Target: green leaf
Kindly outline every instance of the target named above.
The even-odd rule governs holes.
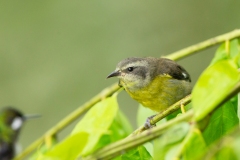
[[[82,119],[75,127],[70,136],[69,136],[64,140],[58,144],[52,149],[48,151],[44,155],[38,152],[38,159],[55,159],[53,160],[75,159],[80,156],[85,156],[95,150],[115,141],[116,141],[125,137],[132,132],[131,126],[126,118],[120,111],[118,113],[118,106],[117,102],[116,95],[105,99],[95,105],[90,109]],[[87,136],[83,135],[84,132]]]
[[[176,154],[176,152],[179,148],[180,144],[184,138],[187,134],[189,130],[189,124],[185,122],[182,122],[172,127],[167,131],[160,137],[157,139],[156,139],[153,141],[154,145],[154,159],[158,160],[173,159],[175,158]]]
[[[235,63],[239,66],[237,67],[240,67],[240,38],[232,40],[230,44],[230,49],[229,47],[230,51],[230,56],[233,60],[234,58]]]
[[[153,149],[153,144],[150,142],[148,142],[143,145],[150,155],[153,157],[154,147]]]
[[[111,134],[103,134],[96,145],[95,146],[93,150],[96,150],[100,148],[118,140],[126,137],[132,132],[132,128],[128,121],[121,111],[118,111],[118,112],[113,122],[110,127],[108,132]]]
[[[240,120],[240,93],[238,93],[237,98],[237,112],[239,120]]]
[[[181,142],[177,143],[171,146],[168,151],[164,158],[164,160],[175,160],[176,158],[176,160],[180,159],[178,154],[179,152],[180,149],[181,151],[181,143],[179,143]],[[161,156],[160,154],[159,156]]]
[[[229,42],[229,46],[228,47],[230,48],[226,48],[226,43],[224,43],[218,48],[214,57],[213,60],[212,60],[210,65],[214,64],[219,61],[228,59],[235,59],[238,55],[239,57],[240,49],[239,39],[234,39]]]
[[[231,39],[229,49],[231,59],[232,58],[233,58],[237,56],[240,52],[240,48],[239,39],[238,40],[237,38],[232,40]]]
[[[133,149],[129,151],[121,156],[120,155],[121,159],[122,160],[153,160],[153,159],[146,149],[145,148],[144,146],[140,146],[135,149]]]
[[[123,113],[119,110],[117,113],[116,118],[115,116],[114,123],[115,127],[113,126],[110,127],[113,128],[114,128],[118,130],[118,132],[122,132],[118,135],[123,135],[120,137],[127,136],[133,132],[133,129],[129,121]]]
[[[185,160],[189,160],[198,159],[202,154],[202,152],[206,149],[206,145],[201,133],[200,130],[194,127],[193,127],[189,133],[184,140],[183,145],[182,143],[183,151],[183,159]]]
[[[240,67],[240,53],[239,51],[238,56],[237,54],[234,58],[235,62],[238,66],[239,69]],[[239,48],[240,48],[240,47],[239,46]]]
[[[81,121],[77,124],[72,132],[72,136],[73,135],[80,132],[87,132],[89,135],[89,140],[86,146],[82,152],[81,155],[86,155],[93,151],[96,147],[98,143],[98,142],[103,135],[108,135],[112,133],[109,130],[109,129],[113,122],[117,114],[118,109],[118,105],[117,101],[116,96],[112,96],[101,101],[92,107],[86,114]]]
[[[78,156],[78,155],[83,149],[86,145],[89,139],[89,134],[84,132],[81,132],[77,133],[68,137],[64,140],[55,146],[50,150],[46,152],[46,153],[42,155],[40,154],[37,159],[38,160],[75,160]]]
[[[225,43],[223,43],[217,50],[213,59],[212,60],[210,64],[210,66],[214,64],[219,61],[228,59],[229,57],[226,50]]]
[[[45,143],[38,147],[38,150],[31,155],[28,159],[29,160],[34,160],[38,159],[39,156],[43,156],[44,154],[45,153],[51,149],[57,144],[57,140],[56,137],[52,137],[52,142],[51,146],[54,146],[50,148],[48,148],[50,147],[45,144],[47,143]]]
[[[236,137],[235,135],[233,142],[232,147],[233,145],[233,150],[235,154],[236,155],[238,160],[240,159],[240,154],[239,150],[240,146],[240,134],[239,131]]]
[[[236,160],[238,159],[235,153],[234,152],[233,148],[229,146],[226,146],[222,148],[214,155],[214,159],[217,160]],[[239,153],[239,150],[238,151]]]
[[[219,139],[224,135],[225,135],[238,125],[239,121],[236,111],[235,107],[238,107],[236,106],[235,106],[229,101],[223,105],[215,110],[211,116],[209,123],[206,129],[204,130],[203,135],[205,140],[208,145],[214,142]]]
[[[239,128],[236,128],[234,131],[229,134],[221,138],[221,139],[214,143],[210,145],[208,149],[204,151],[201,157],[201,159],[218,160],[223,160],[227,159],[232,160],[239,160],[240,158],[240,154],[239,150],[240,146],[240,135]]]
[[[207,115],[212,111],[213,111],[216,106],[220,104],[220,103],[240,80],[240,75],[238,72],[236,64],[231,60],[223,60],[217,62],[205,70],[202,75],[201,75],[194,88],[192,94],[192,99],[193,107],[195,112],[194,117],[195,120],[198,121],[205,117]]]
[[[228,101],[231,102],[234,107],[236,113],[238,113],[238,110],[240,111],[239,109],[240,109],[240,108],[238,109],[238,95],[237,95],[233,97]]]

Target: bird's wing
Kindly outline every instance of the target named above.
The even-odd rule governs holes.
[[[160,58],[158,62],[160,67],[158,67],[158,69],[157,73],[160,74],[165,74],[169,75],[174,78],[177,79],[181,80],[185,80],[191,82],[191,79],[189,73],[181,66],[174,61],[173,61],[169,59],[164,58]]]

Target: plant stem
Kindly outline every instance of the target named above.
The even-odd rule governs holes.
[[[22,152],[22,153],[15,157],[15,160],[21,160],[35,149],[42,143],[43,143],[45,139],[51,137],[55,135],[66,127],[81,115],[91,108],[94,105],[98,102],[102,100],[102,99],[112,95],[114,93],[118,91],[120,87],[119,87],[117,83],[116,83],[111,86],[105,89],[97,95],[87,102],[71,113],[52,128],[49,130],[42,136],[35,141]]]
[[[97,151],[92,155],[90,156],[85,158],[81,158],[81,159],[86,160],[93,160],[102,159],[107,160],[117,156],[125,152],[130,149],[145,143],[146,142],[154,139],[162,134],[163,134],[164,131],[177,123],[188,121],[193,117],[193,110],[191,110],[163,124],[154,128],[149,129],[137,135],[130,137],[124,139],[109,145]]]
[[[191,95],[189,95],[187,96],[174,104],[166,109],[165,111],[161,112],[154,116],[151,120],[151,125],[153,125],[160,121],[160,120],[164,118],[168,115],[174,112],[180,108],[182,104],[183,105],[186,105],[191,102]],[[140,127],[131,134],[128,136],[132,136],[140,133],[146,130],[147,129],[143,126]]]
[[[90,160],[105,159],[103,160],[111,159],[117,156],[122,154],[127,151],[135,147],[145,143],[148,141],[152,140],[161,135],[165,130],[178,123],[185,121],[191,122],[194,114],[193,110],[191,110],[161,125],[154,128],[149,129],[144,132],[141,133],[134,136],[128,137],[122,140],[120,140],[101,149],[97,151],[93,154],[87,157],[82,159],[86,160]],[[238,82],[235,86],[228,94],[215,108],[219,107],[224,103],[240,92],[240,82]],[[183,98],[185,99],[192,98],[190,97],[191,96]],[[181,153],[180,151],[179,156]]]
[[[237,37],[240,37],[240,29],[236,29],[236,30],[230,32],[213,38],[207,40],[197,44],[190,46],[179,51],[173,53],[166,56],[164,57],[174,60],[178,60],[190,55],[199,51],[213,46],[217,44],[221,43],[225,41],[228,41]]]
[[[42,143],[43,143],[45,138],[50,136],[50,137],[55,135],[63,129],[68,125],[70,124],[81,115],[84,113],[103,98],[110,96],[117,91],[121,87],[119,87],[116,82],[115,84],[105,89],[99,94],[97,95],[87,102],[71,113],[65,118],[52,128],[49,130],[41,137],[35,141],[29,146],[19,155],[14,159],[18,160],[21,159],[30,153],[35,149]],[[194,53],[204,49],[228,40],[230,40],[240,36],[240,31],[239,29],[216,37],[186,48],[168,55],[164,57],[167,58],[174,60],[178,60],[184,57],[186,57]]]

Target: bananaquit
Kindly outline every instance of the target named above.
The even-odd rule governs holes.
[[[160,112],[164,111],[165,109],[186,96],[190,94],[192,89],[190,76],[186,70],[181,66],[175,62],[169,59],[163,58],[152,58],[154,57],[140,58],[133,57],[122,60],[118,63],[115,71],[108,75],[107,78],[114,77],[119,78],[119,85],[123,87],[130,96],[144,106],[149,108],[155,111]]]

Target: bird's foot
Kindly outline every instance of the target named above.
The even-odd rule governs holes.
[[[156,115],[154,115],[149,117],[146,119],[145,125],[144,123],[144,128],[147,129],[151,128],[156,127],[156,124],[151,124],[151,122],[152,118]]]

